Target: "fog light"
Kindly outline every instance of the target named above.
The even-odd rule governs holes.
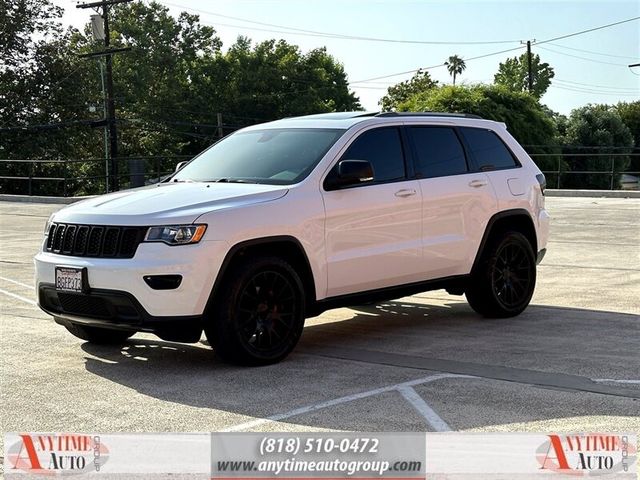
[[[151,275],[142,277],[148,286],[155,290],[170,290],[178,288],[180,286],[182,279],[182,275]]]

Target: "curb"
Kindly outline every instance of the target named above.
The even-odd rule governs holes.
[[[640,191],[636,190],[588,190],[566,189],[547,189],[545,191],[545,196],[552,197],[578,197],[607,198],[640,198]]]
[[[71,204],[86,199],[94,197],[95,196],[71,197],[36,196],[18,195],[4,194],[0,194],[0,201],[24,203],[36,203],[59,204]]]

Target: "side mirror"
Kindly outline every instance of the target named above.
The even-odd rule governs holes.
[[[349,186],[371,181],[374,179],[374,172],[370,163],[366,160],[355,160],[347,159],[339,162],[327,178],[325,182],[325,189],[330,190],[338,189],[342,187]]]
[[[184,161],[180,162],[176,165],[175,172],[177,172],[188,163],[190,162],[188,161]]]

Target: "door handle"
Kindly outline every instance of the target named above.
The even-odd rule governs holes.
[[[417,193],[416,190],[412,189],[402,189],[396,192],[395,191],[395,196],[398,197],[407,197],[415,195]]]
[[[471,187],[476,188],[482,187],[487,185],[487,181],[483,180],[475,179],[477,180],[473,180],[467,184]]]

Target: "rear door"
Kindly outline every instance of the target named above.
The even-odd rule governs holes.
[[[374,171],[373,181],[337,190],[329,191],[322,187],[326,216],[326,248],[328,275],[328,297],[382,288],[417,281],[421,276],[421,233],[422,211],[420,188],[417,181],[409,179],[405,157],[406,144],[400,126],[384,126],[367,130],[354,139],[335,164],[345,159],[370,161]],[[335,174],[335,168],[328,172],[327,177]]]
[[[454,125],[407,125],[407,131],[413,147],[415,162],[415,171],[422,195],[423,209],[422,262],[425,279],[440,278],[469,273],[487,223],[496,208],[496,201],[493,189],[485,173],[476,171],[466,152],[458,130]]]
[[[478,170],[486,172],[488,177],[491,182],[500,203],[498,207],[502,210],[527,206],[528,199],[526,195],[526,179],[522,177],[525,172],[520,163],[498,134],[491,129],[472,127],[461,127],[460,131],[466,143],[468,150],[477,166]]]

